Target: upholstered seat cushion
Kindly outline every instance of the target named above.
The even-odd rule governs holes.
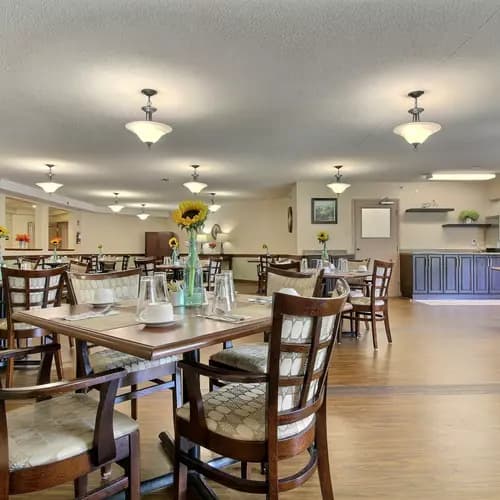
[[[353,306],[358,305],[366,306],[370,306],[371,302],[371,298],[369,297],[351,297],[351,303]],[[375,304],[376,306],[380,306],[384,305],[384,301],[382,300],[375,300]]]
[[[238,440],[262,441],[266,439],[265,411],[266,403],[266,384],[229,384],[219,390],[203,395],[204,412],[208,429],[213,432],[222,436]],[[314,414],[293,424],[278,426],[278,439],[285,439],[297,434],[308,428],[314,422]],[[190,422],[189,403],[177,410],[177,417]]]
[[[129,373],[145,370],[167,364],[177,362],[177,356],[170,356],[151,361],[110,349],[102,349],[95,351],[91,351],[90,358],[90,363],[95,373],[117,368],[123,368]]]
[[[15,322],[14,325],[14,330],[30,330],[38,328],[34,326],[26,323]],[[6,319],[1,319],[0,322],[0,330],[7,330],[8,328],[8,324]]]
[[[229,349],[225,349],[211,356],[211,361],[217,362],[238,369],[253,372],[266,373],[267,369],[268,355],[268,344],[263,342],[261,343],[241,344]]]
[[[98,403],[96,400],[84,394],[70,394],[17,408],[7,413],[8,430],[9,464],[10,470],[14,470],[48,464],[79,455],[92,448],[93,434]],[[122,413],[114,411],[114,435],[117,439],[134,431],[138,428],[138,423]]]

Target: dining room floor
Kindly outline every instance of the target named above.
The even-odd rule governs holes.
[[[345,337],[336,350],[329,378],[328,426],[330,453],[336,500],[368,499],[373,500],[491,500],[500,498],[500,329],[500,307],[493,305],[478,306],[446,305],[436,307],[394,298],[391,302],[392,345],[387,345],[383,328],[379,327],[379,351],[373,352],[370,333],[363,330],[360,339]],[[158,393],[139,400],[139,418],[141,433],[142,474],[144,478],[161,474],[169,467],[156,437],[161,430],[172,429],[170,393]],[[279,497],[285,500],[298,498],[321,499],[318,481],[315,474],[312,479],[299,489],[284,493]],[[60,499],[72,498],[72,484],[17,498]],[[263,497],[231,491],[210,482],[220,499],[250,500]],[[34,382],[34,371],[16,371],[16,386]],[[66,376],[70,377],[73,369],[71,349],[63,338]],[[282,464],[280,471],[286,474],[295,470],[304,456]],[[149,499],[173,499],[172,491],[168,489],[143,497]],[[239,291],[254,292],[254,285],[238,284]],[[129,412],[128,404],[121,404],[119,410]],[[260,475],[256,468],[251,472],[256,479]],[[215,348],[202,353],[207,357]]]

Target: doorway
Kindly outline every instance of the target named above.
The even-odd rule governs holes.
[[[370,258],[372,263],[374,259],[392,261],[394,265],[389,291],[390,296],[400,296],[399,247],[399,200],[386,198],[382,201],[378,199],[353,199],[354,229],[354,237],[355,259]]]

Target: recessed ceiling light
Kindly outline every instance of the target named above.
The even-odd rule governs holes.
[[[490,173],[482,173],[477,172],[473,173],[436,173],[427,175],[427,180],[448,181],[484,181],[494,179],[496,176],[496,174]]]

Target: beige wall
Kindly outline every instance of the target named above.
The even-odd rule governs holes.
[[[322,183],[298,182],[297,187],[297,207],[298,233],[297,249],[299,253],[305,250],[320,249],[315,237],[319,230],[327,230],[330,234],[329,249],[344,250],[350,253],[354,251],[352,200],[365,198],[380,199],[384,197],[400,199],[400,249],[463,249],[472,248],[471,241],[475,238],[480,246],[484,246],[484,230],[471,228],[441,228],[442,223],[458,223],[458,213],[464,209],[477,209],[483,221],[485,216],[494,214],[495,208],[488,198],[488,182],[436,182],[414,183],[355,183],[339,197],[338,213],[338,225],[314,225],[310,223],[311,197],[332,197],[331,191]],[[425,202],[431,202],[436,201],[440,207],[455,208],[455,211],[445,214],[405,214],[406,208],[419,207]]]

